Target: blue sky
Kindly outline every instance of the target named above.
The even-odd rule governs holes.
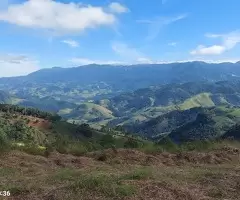
[[[240,60],[240,10],[240,0],[120,0],[116,1],[106,0],[27,0],[0,0],[0,76],[10,76],[23,75],[39,69],[56,66],[67,67],[76,66],[93,63],[120,64],[155,63],[182,61],[201,60],[210,62],[235,61]]]

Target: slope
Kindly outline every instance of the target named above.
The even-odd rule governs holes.
[[[155,140],[161,139],[167,135],[175,142],[183,142],[197,140],[209,139],[214,138],[218,138],[240,121],[240,108],[235,108],[220,106],[222,107],[211,107],[209,108],[197,107],[186,110],[177,110],[169,112],[158,117],[145,122],[140,123],[136,124],[129,124],[123,125],[128,131],[136,133]]]
[[[1,91],[0,89],[0,103],[7,103],[11,102],[11,95],[4,91]]]
[[[227,63],[213,64],[201,62],[187,62],[185,63],[157,64],[134,65],[128,66],[94,65],[90,65],[72,68],[59,68],[43,69],[26,76],[10,78],[4,78],[0,79],[0,88],[9,91],[23,99],[29,99],[36,96],[41,97],[54,96],[58,98],[61,98],[69,102],[76,103],[76,101],[93,100],[112,97],[122,92],[134,91],[140,88],[145,88],[154,85],[177,83],[208,81],[212,82],[224,80],[239,80],[240,72],[240,63]]]

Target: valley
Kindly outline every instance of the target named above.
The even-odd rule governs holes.
[[[211,68],[205,68],[205,64],[196,62],[191,65],[195,71],[204,69],[208,71],[196,76],[194,82],[188,74],[178,74],[180,69],[189,69],[188,63],[168,67],[177,74],[171,73],[171,78],[161,74],[167,69],[150,66],[141,66],[137,68],[118,67],[111,69],[112,77],[107,76],[103,69],[102,74],[96,77],[87,79],[83,78],[84,71],[98,73],[98,66],[91,66],[80,68],[67,69],[57,68],[42,70],[26,76],[0,79],[0,188],[12,194],[6,199],[19,200],[27,199],[46,200],[82,199],[86,200],[105,199],[122,199],[131,200],[144,199],[185,200],[226,199],[237,200],[239,196],[240,128],[240,80],[235,76],[228,76],[225,70],[225,64],[218,64],[221,69],[211,75]],[[138,82],[136,71],[149,71],[148,67],[155,72],[152,79],[147,77]],[[236,69],[229,66],[229,73],[238,74]],[[52,77],[52,73],[65,73],[65,78],[61,75]],[[117,73],[122,73],[121,77],[117,77]]]
[[[216,140],[199,141],[177,144],[169,140],[163,140],[157,143],[119,131],[110,130],[106,128],[99,131],[92,129],[86,124],[79,125],[66,122],[59,116],[44,112],[37,109],[1,104],[0,111],[0,188],[4,191],[8,191],[9,196],[2,199],[20,200],[29,199],[44,200],[55,199],[53,200],[76,199],[92,200],[99,199],[123,199],[130,200],[150,198],[154,200],[162,199],[166,200],[187,199],[195,200],[204,199],[222,200],[226,199],[237,200],[239,196],[240,156],[239,127],[235,126],[220,139]],[[187,129],[178,133],[189,135]],[[208,119],[200,118],[204,123],[208,124]],[[192,108],[198,111],[205,108]]]
[[[0,0],[0,200],[240,200],[240,22],[240,0],[149,0]]]
[[[56,68],[41,70],[33,73],[27,76],[0,79],[0,101],[25,107],[31,107],[50,112],[56,113],[69,122],[79,124],[86,123],[99,130],[104,126],[112,128],[120,126],[129,132],[143,136],[152,139],[159,139],[170,134],[174,131],[178,132],[179,128],[187,127],[196,120],[198,114],[202,114],[212,119],[212,124],[202,130],[197,126],[196,131],[203,131],[208,132],[214,138],[220,136],[232,126],[238,124],[240,115],[240,81],[237,75],[240,72],[238,67],[239,63],[231,64],[232,63],[211,64],[200,62],[193,62],[191,63],[179,63],[156,65],[122,66],[110,66],[92,65],[75,68]],[[85,74],[92,73],[93,77],[86,79]],[[142,77],[139,83],[139,73]],[[159,123],[151,123],[154,121],[159,121]],[[190,77],[188,72],[194,75]],[[194,76],[195,82],[191,81]],[[182,116],[184,120],[180,123]],[[204,72],[199,75],[199,71]],[[236,73],[236,77],[231,75]],[[97,78],[94,74],[98,74]]]

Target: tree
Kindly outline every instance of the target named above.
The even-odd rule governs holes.
[[[127,148],[138,148],[139,147],[139,143],[135,140],[132,138],[128,138],[126,142],[124,143],[124,147]]]
[[[86,123],[82,124],[76,128],[78,129],[76,130],[77,134],[81,134],[88,138],[92,137],[93,133],[93,131],[89,125],[90,124],[84,124]]]
[[[8,150],[8,149],[10,146],[7,136],[3,130],[1,128],[0,131],[0,152],[2,152]]]
[[[99,143],[100,143],[101,146],[108,148],[112,147],[113,144],[114,146],[114,139],[112,135],[108,134],[104,135],[102,135],[102,136]]]

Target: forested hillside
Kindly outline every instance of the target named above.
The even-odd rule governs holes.
[[[173,141],[177,142],[184,142],[197,140],[214,139],[218,138],[235,125],[240,122],[240,108],[231,108],[220,106],[222,107],[215,107],[205,108],[199,107],[193,108],[186,110],[178,110],[169,112],[158,117],[142,123],[124,125],[125,128],[131,132],[134,132],[156,140],[169,136]]]
[[[131,92],[123,93],[111,98],[98,100],[82,103],[79,102],[71,103],[67,101],[57,100],[53,97],[47,97],[39,98],[35,97],[29,100],[22,99],[17,101],[18,97],[2,92],[2,99],[23,106],[35,108],[39,108],[45,111],[49,111],[57,113],[70,122],[80,124],[87,123],[94,127],[99,129],[103,126],[107,126],[114,127],[119,125],[125,127],[128,131],[142,135],[149,138],[157,138],[162,135],[166,135],[189,123],[197,117],[196,111],[202,110],[196,108],[215,108],[214,113],[214,121],[218,122],[215,128],[215,122],[201,130],[206,132],[210,131],[214,136],[222,134],[228,128],[223,129],[218,124],[228,124],[227,128],[238,122],[240,101],[240,81],[221,81],[219,82],[193,82],[168,84],[141,89]],[[206,114],[212,118],[212,114],[207,112]],[[201,131],[200,126],[195,130]],[[154,124],[154,121],[159,123]]]
[[[0,94],[0,102],[5,103],[10,103],[21,106],[42,109],[40,110],[56,113],[72,123],[80,124],[87,123],[94,127],[99,129],[103,126],[111,127],[122,126],[132,132],[136,132],[144,137],[155,138],[159,136],[169,134],[173,131],[185,130],[192,131],[192,123],[197,126],[193,121],[197,116],[193,108],[210,108],[215,107],[216,115],[214,122],[219,121],[224,124],[234,125],[237,121],[240,103],[240,71],[239,63],[234,64],[230,63],[212,64],[201,62],[190,62],[188,63],[179,63],[154,65],[121,66],[95,65],[91,65],[73,68],[58,68],[46,69],[35,72],[26,76],[0,79],[0,89],[4,89]],[[225,130],[215,129],[214,123],[202,130],[217,133],[221,135]],[[225,111],[219,112],[220,106]],[[153,125],[153,121],[160,122]],[[202,111],[207,115],[213,115]],[[197,130],[201,130],[199,126]],[[233,120],[231,116],[235,117]]]
[[[187,62],[185,63],[159,64],[150,64],[123,66],[101,65],[90,65],[72,68],[60,68],[44,69],[25,76],[20,77],[4,78],[0,79],[0,89],[10,91],[11,94],[15,94],[21,99],[25,99],[29,100],[36,97],[40,98],[47,97],[53,97],[57,100],[59,99],[73,103],[86,101],[87,100],[98,100],[115,96],[122,92],[127,92],[151,86],[173,83],[178,83],[195,82],[208,81],[213,82],[225,80],[231,81],[234,80],[239,80],[240,74],[240,63],[227,63],[213,64],[201,62]]]
[[[11,97],[8,93],[4,91],[0,91],[0,103],[9,103],[11,101]]]

